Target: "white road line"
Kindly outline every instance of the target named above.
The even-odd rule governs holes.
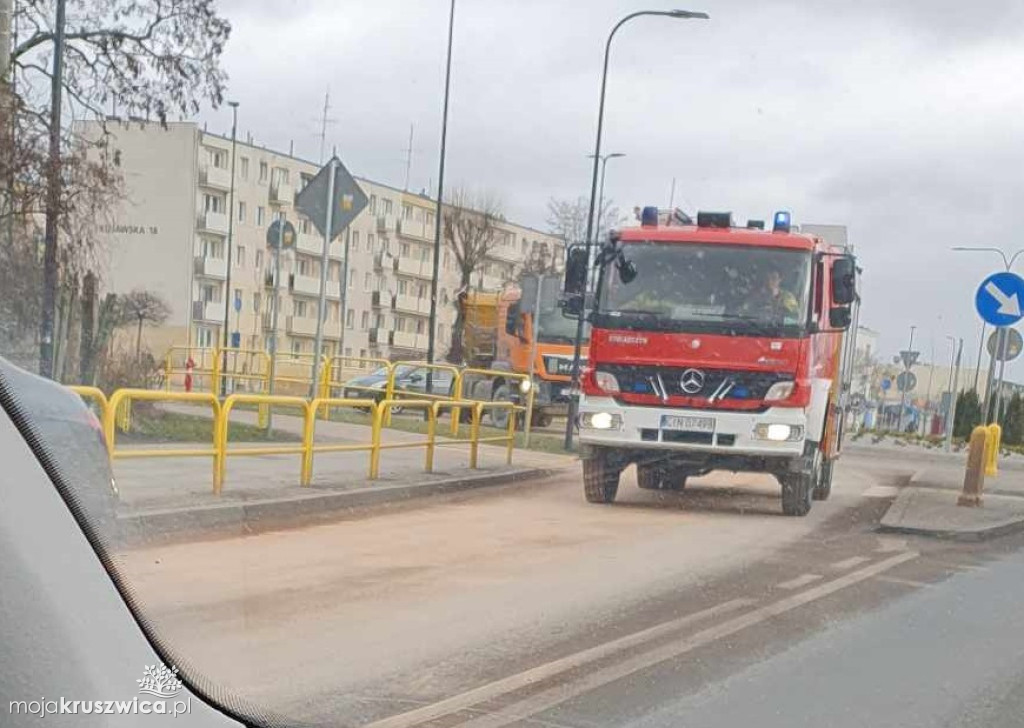
[[[508,706],[500,710],[460,724],[460,728],[499,728],[544,711],[578,695],[588,692],[670,659],[676,658],[695,649],[827,596],[860,582],[871,578],[918,556],[917,552],[905,552],[786,598],[705,629],[689,637],[629,658],[622,662],[583,676],[579,679],[547,690]]]
[[[478,728],[503,726],[552,707],[570,698],[620,679],[638,671],[673,658],[861,582],[917,557],[917,552],[905,552],[751,611],[700,631],[687,638],[666,644],[585,676],[578,680],[542,692],[511,705],[497,712],[484,715],[463,725]],[[729,611],[751,604],[751,600],[737,599],[698,613],[651,628],[494,682],[425,707],[390,717],[371,724],[367,728],[407,728],[484,702],[651,639],[652,635],[659,635],[676,630],[686,622],[693,622],[717,612]]]
[[[847,559],[833,563],[832,568],[836,570],[844,570],[854,568],[871,560],[870,557],[864,556],[854,556]]]
[[[818,574],[807,573],[785,582],[780,583],[776,586],[781,589],[790,590],[797,589],[824,578]]]
[[[886,486],[876,485],[864,490],[861,494],[862,497],[871,498],[888,498],[898,495],[899,489],[894,486]]]
[[[365,728],[398,728],[417,725],[514,691],[565,672],[664,636],[701,620],[728,613],[755,603],[752,599],[738,598],[619,638],[481,686],[466,692],[424,707],[386,718],[370,724]]]
[[[885,537],[879,537],[879,544],[875,550],[878,553],[889,553],[907,550],[908,540],[903,538]]]
[[[933,586],[927,583],[903,578],[884,575],[875,576],[875,580],[890,583],[917,588],[925,588]]]
[[[834,593],[852,585],[871,578],[918,556],[916,552],[906,552],[757,609],[701,631],[689,637],[632,657],[622,662],[583,676],[578,680],[555,687],[508,706],[500,710],[460,724],[460,728],[499,728],[544,711],[578,695],[588,692],[670,659],[676,658],[695,649]]]

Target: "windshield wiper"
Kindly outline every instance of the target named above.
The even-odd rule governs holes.
[[[619,310],[604,312],[605,315],[614,316],[630,315],[653,316],[661,316],[670,315],[670,312],[660,310],[622,309],[624,310]]]

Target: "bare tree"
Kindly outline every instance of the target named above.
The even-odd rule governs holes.
[[[589,211],[589,201],[586,197],[580,196],[573,200],[552,198],[547,202],[548,216],[547,223],[550,231],[563,238],[568,246],[586,243],[587,216]],[[595,233],[605,234],[611,229],[621,224],[622,218],[618,209],[609,198],[602,202],[602,210],[598,212],[595,224]]]
[[[474,273],[481,272],[491,252],[499,241],[499,225],[503,219],[501,202],[489,195],[476,195],[464,189],[458,188],[451,193],[443,209],[442,230],[446,247],[453,255],[460,274],[459,294],[455,296],[456,320],[453,328],[451,346],[448,353],[448,361],[461,363],[463,356],[464,300],[470,288]]]
[[[15,290],[0,284],[0,319],[14,308],[19,315],[17,330],[26,321],[41,322],[43,334],[68,328],[54,322],[54,302],[63,300],[61,289],[77,291],[82,270],[94,270],[93,257],[105,211],[122,195],[117,156],[109,152],[104,118],[111,113],[166,121],[174,112],[189,116],[199,110],[201,101],[222,102],[226,77],[219,63],[231,27],[215,12],[213,0],[67,0],[62,91],[66,112],[55,142],[60,153],[51,157],[50,88],[55,41],[55,0],[20,0],[15,6],[9,78],[0,80],[0,239],[19,267],[31,262],[43,273]],[[90,117],[101,122],[102,132],[85,137],[74,122]],[[48,232],[41,247],[35,220],[45,212]],[[40,368],[48,371],[56,358],[42,346]],[[75,309],[73,300],[64,308]]]
[[[141,343],[143,324],[160,325],[170,316],[171,310],[170,306],[160,295],[150,291],[139,289],[135,289],[129,293],[119,297],[120,312],[123,321],[137,324],[137,331],[135,352],[138,359],[141,355]]]

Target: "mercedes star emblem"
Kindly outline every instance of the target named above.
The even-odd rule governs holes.
[[[699,392],[704,388],[705,380],[705,376],[702,371],[694,369],[688,369],[680,376],[680,385],[683,392],[687,394],[695,394]]]

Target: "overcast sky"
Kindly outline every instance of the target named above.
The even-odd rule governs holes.
[[[679,6],[661,0],[457,0],[446,184],[494,192],[514,220],[544,228],[547,199],[588,193],[603,45],[612,24],[632,10],[680,7],[709,12],[710,22],[639,18],[623,28],[613,43],[603,150],[628,155],[609,162],[606,193],[625,209],[647,204],[667,206],[675,177],[675,203],[685,209],[732,210],[739,221],[790,208],[796,222],[847,224],[864,268],[862,324],[882,332],[882,352],[890,356],[905,344],[911,323],[918,326],[915,348],[948,361],[947,335],[964,336],[970,361],[976,357],[980,324],[973,310],[973,292],[985,275],[1002,266],[996,254],[949,252],[952,245],[993,245],[1013,251],[1024,247],[1018,210],[1024,206],[1024,83],[1024,1],[1003,0],[969,3],[959,0],[707,0]],[[230,98],[240,101],[240,129],[261,142],[317,160],[324,92],[331,91],[327,140],[354,173],[401,187],[405,178],[405,155],[410,125],[415,126],[411,189],[436,185],[448,0],[227,0],[219,6],[235,27],[225,56]],[[203,113],[212,131],[225,132],[231,124],[228,108]],[[1007,371],[1024,381],[1024,365]]]

